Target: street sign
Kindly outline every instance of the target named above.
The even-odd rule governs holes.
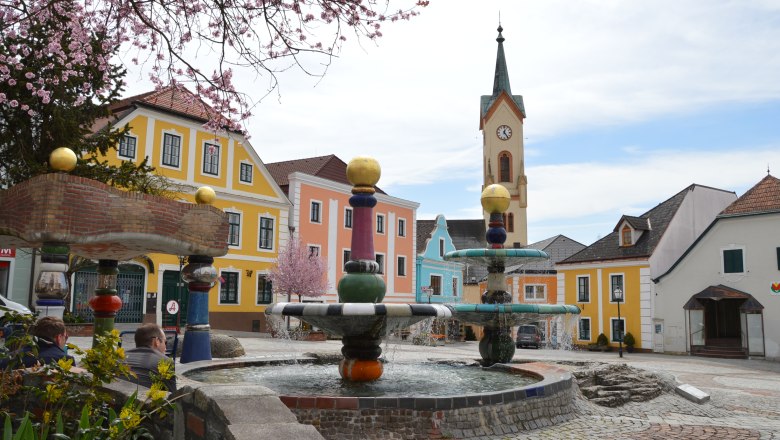
[[[179,303],[175,300],[170,300],[166,305],[166,309],[169,314],[174,315],[178,313],[179,311]]]

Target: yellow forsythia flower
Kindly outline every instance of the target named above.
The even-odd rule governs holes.
[[[121,410],[120,414],[120,418],[123,424],[126,429],[131,429],[139,425],[141,420],[140,415],[135,411],[131,408],[127,407]]]
[[[57,363],[59,367],[65,371],[70,371],[73,364],[73,359],[60,358]]]
[[[109,434],[110,438],[118,438],[119,434],[119,430],[118,426],[114,425],[113,425],[109,427]]]
[[[166,392],[162,388],[162,383],[153,383],[152,386],[147,393],[146,396],[153,401],[163,400],[166,396]]]
[[[163,379],[169,379],[173,377],[174,373],[171,362],[165,359],[161,359],[157,366],[158,371],[160,375]]]
[[[119,346],[116,350],[117,355],[120,359],[124,359],[125,357],[125,352],[124,348],[120,347]]]
[[[51,415],[52,415],[50,411],[44,411],[43,416],[43,420],[44,424],[48,424],[51,420]]]
[[[62,397],[63,390],[59,388],[53,384],[49,384],[46,388],[47,400],[52,402],[57,401]]]

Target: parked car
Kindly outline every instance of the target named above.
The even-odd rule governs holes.
[[[518,327],[516,342],[516,348],[529,347],[540,348],[542,341],[542,335],[540,329],[534,325],[522,325]]]
[[[7,311],[12,311],[16,312],[20,314],[32,314],[31,310],[25,306],[21,304],[12,301],[0,295],[0,325],[5,325],[5,315]]]

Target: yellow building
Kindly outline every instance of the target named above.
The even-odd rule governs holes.
[[[215,328],[254,331],[264,330],[265,324],[264,309],[273,299],[266,276],[275,264],[279,249],[285,246],[289,236],[288,223],[291,204],[269,173],[244,134],[224,131],[216,133],[205,130],[203,125],[214,111],[182,86],[170,86],[161,90],[128,98],[112,106],[111,111],[119,118],[116,127],[130,126],[130,130],[115,151],[111,151],[106,159],[114,165],[126,160],[139,164],[145,157],[157,172],[181,187],[178,195],[183,201],[193,202],[197,187],[208,186],[215,190],[217,197],[214,206],[228,213],[230,226],[228,255],[215,259],[214,264],[221,278],[209,294],[210,325]],[[151,254],[136,262],[120,262],[121,275],[118,284],[119,294],[125,304],[117,317],[117,322],[155,321],[166,326],[184,325],[186,319],[187,289],[180,280],[179,273],[186,256]],[[88,317],[86,301],[92,294],[94,277],[90,271],[83,271],[74,276],[74,311]],[[180,305],[178,315],[168,313],[166,306],[173,299]]]
[[[612,346],[618,346],[621,333],[631,333],[636,342],[635,349],[652,350],[653,333],[658,328],[654,324],[655,285],[652,280],[669,269],[715,218],[735,197],[735,193],[693,184],[639,217],[623,215],[611,233],[577,253],[557,263],[559,302],[578,305],[581,310],[578,332],[573,338],[575,344],[584,345],[595,343],[599,334],[604,334]]]

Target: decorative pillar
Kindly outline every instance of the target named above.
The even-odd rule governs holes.
[[[114,327],[116,314],[123,304],[117,293],[118,260],[100,259],[97,270],[98,276],[98,281],[94,296],[89,301],[89,305],[94,314],[94,324],[93,347],[97,344],[95,337],[99,335],[104,335],[112,331]]]
[[[374,185],[378,182],[381,172],[378,162],[373,158],[365,157],[355,157],[347,166],[347,178],[353,186],[352,193],[349,203],[353,208],[354,217],[351,245],[351,260],[345,264],[346,275],[339,281],[338,287],[339,303],[381,303],[386,293],[386,286],[375,258],[373,238],[373,208],[377,203]],[[381,354],[381,338],[375,338],[359,336],[342,337],[342,353],[344,357],[339,366],[339,372],[342,378],[353,381],[368,381],[378,379],[384,370],[378,358]]]
[[[53,243],[46,243],[41,248],[41,260],[40,271],[34,289],[36,297],[36,310],[42,316],[54,316],[62,319],[65,308],[64,299],[69,291],[69,283],[66,274],[68,268],[69,248],[67,244]]]
[[[208,296],[210,290],[214,285],[218,277],[216,269],[213,265],[213,257],[202,255],[190,255],[181,273],[182,280],[188,283],[189,296],[187,312],[187,323],[180,362],[185,363],[212,359],[211,353]],[[214,190],[208,187],[200,187],[195,195],[195,199],[198,204],[212,204],[216,198]]]
[[[502,185],[495,184],[487,186],[481,196],[482,208],[490,214],[486,239],[489,249],[503,249],[507,236],[503,220],[503,215],[510,203],[510,195],[507,189]],[[515,346],[511,334],[511,327],[486,325],[483,336],[479,344],[480,355],[489,364],[510,362],[515,352]],[[505,263],[503,257],[496,257],[488,265],[488,283],[487,290],[483,295],[482,303],[495,304],[510,304],[512,300],[511,294],[506,289]]]

